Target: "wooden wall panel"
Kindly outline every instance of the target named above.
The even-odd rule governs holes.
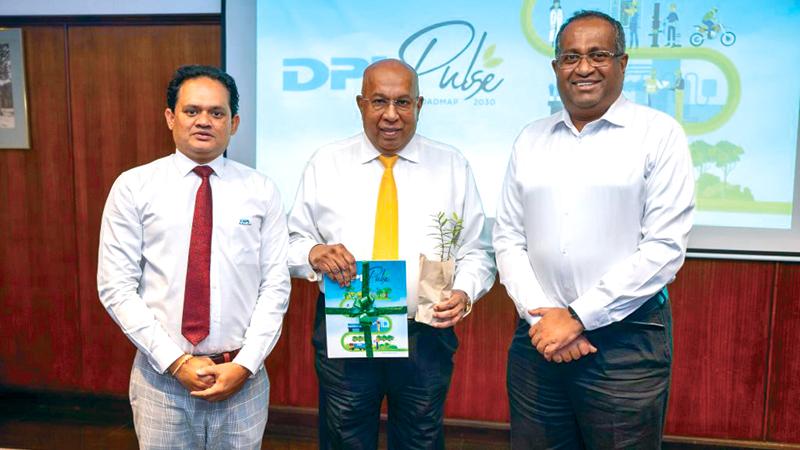
[[[455,359],[455,367],[445,411],[446,417],[452,418],[498,422],[509,422],[509,408],[506,391],[506,367],[508,351],[519,318],[513,303],[507,295],[505,288],[497,281],[488,294],[477,302],[473,311],[467,319],[455,327],[459,340],[459,347]]]
[[[766,437],[770,441],[800,443],[800,264],[784,264],[779,266],[776,286],[777,290],[775,312],[773,323],[773,341],[771,349],[771,369],[770,386],[768,399],[769,403]]]
[[[85,368],[81,385],[87,390],[98,392],[126,393],[134,349],[99,303],[96,288],[97,249],[100,219],[105,200],[112,183],[122,171],[174,152],[174,144],[164,118],[166,86],[176,68],[184,64],[203,64],[220,65],[220,27],[215,25],[140,26],[70,26],[69,31],[69,78],[72,101],[73,135],[77,213],[77,234],[82,334],[82,358]]]
[[[311,341],[316,302],[319,292],[317,284],[293,278],[289,309],[285,318],[281,337],[276,347],[267,359],[267,368],[270,379],[270,404],[298,407],[316,407],[318,400],[318,387],[314,363],[314,349]]]
[[[767,350],[769,346],[769,322],[775,263],[695,260],[688,260],[670,291],[674,323],[674,351],[672,380],[666,432],[673,435],[760,440],[762,436],[765,401]]]
[[[27,150],[0,150],[0,229],[3,237],[0,243],[0,382],[10,385],[50,389],[74,389],[78,387],[81,374],[79,317],[77,303],[77,276],[72,151],[70,147],[65,60],[65,31],[62,26],[26,27],[23,32],[28,98],[31,148]]]

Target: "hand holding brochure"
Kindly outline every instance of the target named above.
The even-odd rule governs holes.
[[[349,286],[341,287],[337,283],[326,276],[324,280],[325,288],[325,305],[328,358],[337,358],[408,357],[408,340],[406,274],[405,261],[356,261],[357,275]]]

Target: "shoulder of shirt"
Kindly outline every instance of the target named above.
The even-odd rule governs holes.
[[[525,125],[519,133],[516,139],[515,138],[514,148],[517,149],[519,144],[524,148],[526,148],[528,143],[537,138],[550,135],[552,134],[555,127],[559,122],[562,122],[562,112],[560,111],[546,117],[538,119]]]
[[[309,160],[309,164],[314,164],[324,160],[326,162],[331,159],[336,159],[345,156],[350,156],[356,154],[358,152],[363,134],[359,133],[350,137],[324,145],[315,150]]]
[[[551,115],[543,118],[541,118],[533,121],[524,126],[520,133],[520,136],[533,133],[535,134],[551,132],[554,126],[562,120],[562,112],[559,111]]]
[[[265,174],[251,167],[236,161],[226,158],[225,160],[226,164],[225,171],[229,171],[237,177],[241,179],[243,183],[252,184],[256,186],[261,185],[271,189],[277,189],[275,184],[271,178]]]
[[[632,126],[661,126],[667,128],[674,128],[682,130],[682,126],[670,115],[659,110],[627,100],[624,106],[626,108],[631,108],[628,114],[631,119]]]
[[[123,172],[117,177],[117,182],[132,183],[140,184],[145,183],[152,179],[152,177],[156,175],[166,168],[171,162],[174,154],[170,154],[139,166],[134,167]]]
[[[417,143],[420,147],[420,156],[421,160],[435,160],[439,161],[444,160],[449,160],[465,166],[469,166],[469,162],[459,149],[451,145],[431,139],[419,134],[415,136]]]
[[[455,155],[463,159],[462,153],[454,146],[431,139],[417,133],[416,137],[419,143],[425,149],[422,151],[432,151]]]

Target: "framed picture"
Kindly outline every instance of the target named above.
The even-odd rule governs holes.
[[[6,29],[0,28],[0,148],[7,149],[30,149],[25,79],[25,70],[21,29]]]

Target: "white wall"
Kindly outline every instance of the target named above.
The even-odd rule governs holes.
[[[217,14],[221,12],[221,0],[0,0],[0,16],[67,15],[118,15],[181,14],[197,14],[206,13]],[[245,0],[227,0],[231,1],[247,1]]]

